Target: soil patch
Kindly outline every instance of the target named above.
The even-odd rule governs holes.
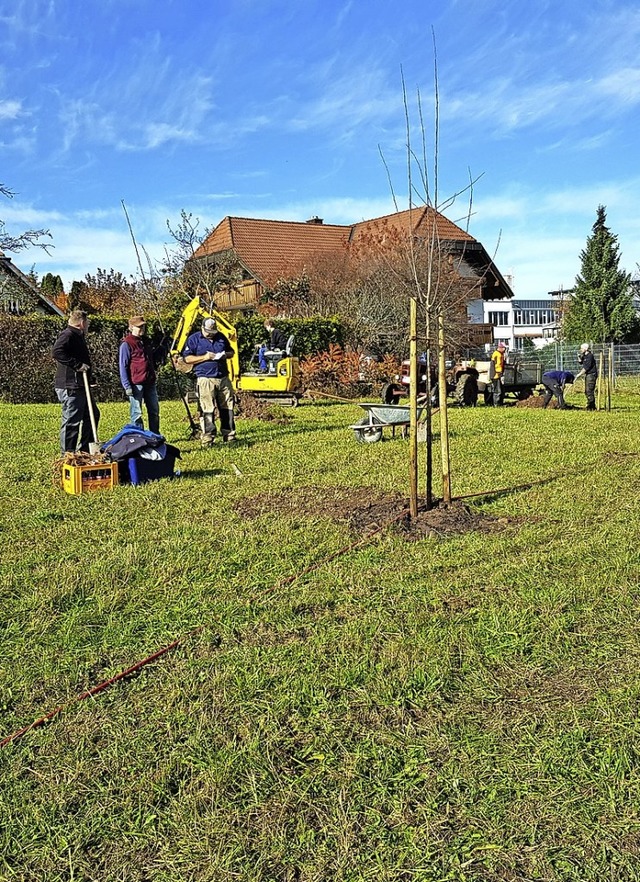
[[[544,403],[544,397],[541,395],[533,395],[526,399],[516,401],[515,405],[516,407],[535,408],[542,408]],[[554,397],[549,404],[549,408],[557,408],[557,402]]]
[[[307,486],[283,491],[278,494],[277,501],[271,496],[263,496],[244,499],[239,502],[237,510],[242,517],[251,518],[273,511],[276,506],[280,516],[300,518],[315,516],[325,517],[347,524],[355,535],[367,536],[387,525],[391,526],[408,540],[416,540],[424,537],[465,533],[471,531],[492,532],[511,523],[510,518],[498,518],[475,511],[461,501],[454,502],[449,505],[441,504],[428,511],[420,511],[414,520],[409,516],[407,499],[399,494],[380,494],[366,487],[356,488],[330,488],[314,486]]]
[[[515,404],[516,407],[533,408],[543,408],[544,404],[544,395],[533,395],[526,399],[522,400],[518,400]],[[547,409],[557,409],[558,405],[557,398],[553,397],[550,402]],[[573,405],[565,402],[565,409],[578,409]]]
[[[259,399],[250,394],[237,393],[237,402],[236,417],[240,418],[255,419],[273,422],[277,424],[286,424],[291,421],[291,416],[282,405]]]

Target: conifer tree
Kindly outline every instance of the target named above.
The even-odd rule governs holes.
[[[568,341],[619,342],[628,339],[634,334],[637,324],[630,287],[630,275],[618,267],[620,258],[617,237],[611,233],[606,224],[606,209],[601,204],[597,210],[597,219],[581,255],[581,272],[576,278],[575,289],[570,301],[564,323],[564,335]]]

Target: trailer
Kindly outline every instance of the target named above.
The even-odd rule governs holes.
[[[526,362],[517,360],[505,365],[502,381],[502,387],[501,404],[507,396],[519,400],[524,400],[531,397],[536,387],[541,383],[542,371],[542,365],[536,361]],[[478,383],[478,390],[486,405],[491,405],[493,401],[493,381],[494,363],[490,361],[476,361],[476,368],[479,372]]]
[[[462,406],[474,406],[478,395],[488,406],[493,403],[493,381],[495,365],[493,361],[472,360],[473,369],[465,369],[454,373],[450,370],[447,380],[447,396],[454,396]],[[542,366],[538,361],[515,361],[506,363],[502,383],[502,402],[507,397],[523,400],[530,397],[541,382]],[[387,405],[398,405],[401,400],[408,398],[410,381],[410,361],[403,361],[401,368],[401,372],[395,380],[384,385],[381,394],[382,402]],[[435,366],[431,366],[432,406],[438,406],[438,380]],[[418,393],[423,394],[426,390],[426,365],[421,360],[418,370]],[[477,372],[477,383],[471,384],[464,377]],[[461,362],[466,366],[467,362]]]

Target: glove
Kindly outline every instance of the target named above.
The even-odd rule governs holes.
[[[79,372],[81,372],[85,373],[90,371],[91,369],[90,365],[86,364],[81,364],[81,365],[78,369]]]
[[[130,388],[125,388],[124,391],[126,396],[129,397],[133,397],[133,390]]]

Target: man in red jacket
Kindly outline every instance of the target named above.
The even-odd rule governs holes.
[[[156,368],[157,364],[156,353],[150,340],[146,335],[146,323],[143,316],[138,315],[129,319],[129,329],[119,348],[119,371],[121,382],[130,404],[130,424],[143,428],[142,403],[146,406],[150,432],[159,433],[159,404],[156,383]]]

